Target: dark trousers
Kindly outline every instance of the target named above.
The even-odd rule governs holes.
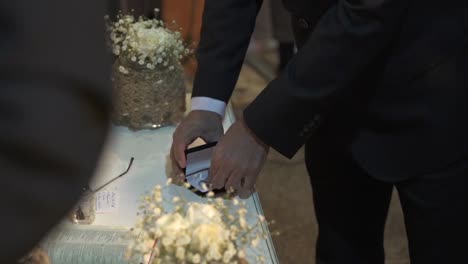
[[[404,213],[412,264],[437,264],[468,263],[468,157],[443,169],[400,182],[382,182],[367,174],[353,159],[350,155],[337,153],[306,154],[307,165],[313,189],[315,210],[319,228],[319,235],[317,243],[317,264],[384,264],[383,236],[385,223],[393,188],[394,186],[398,192]]]

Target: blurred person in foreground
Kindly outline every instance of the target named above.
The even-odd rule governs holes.
[[[319,228],[316,257],[319,264],[348,263],[384,264],[383,232],[393,187],[398,190],[404,213],[412,263],[420,264],[441,263],[468,263],[464,242],[468,235],[468,105],[468,3],[464,0],[354,0],[320,1],[298,0],[283,1],[292,16],[298,52],[277,79],[273,80],[247,108],[242,119],[238,120],[224,135],[221,122],[227,103],[234,88],[260,5],[261,0],[206,0],[202,33],[198,54],[199,67],[193,87],[192,111],[178,127],[173,137],[172,153],[176,170],[185,167],[184,150],[193,139],[200,137],[208,141],[219,141],[213,155],[210,179],[211,188],[232,188],[243,198],[251,194],[270,147],[290,158],[305,144],[306,161],[313,189],[315,209]]]
[[[63,218],[77,201],[81,191],[92,174],[108,128],[110,90],[107,58],[105,50],[103,17],[105,13],[104,1],[86,0],[82,1],[56,0],[33,1],[21,0],[0,0],[0,113],[2,121],[0,125],[0,168],[1,172],[0,223],[2,230],[0,241],[0,263],[13,263],[32,249],[49,230]]]

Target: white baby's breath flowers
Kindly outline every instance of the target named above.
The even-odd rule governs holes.
[[[137,65],[145,67],[152,70],[157,66],[165,68],[175,69],[174,65],[180,62],[184,57],[188,56],[191,52],[183,42],[180,32],[171,30],[165,26],[163,21],[156,19],[148,19],[141,17],[137,19],[132,15],[124,15],[120,13],[113,23],[107,15],[105,18],[109,35],[109,41],[113,54],[121,59],[137,63]],[[154,12],[159,13],[159,11]]]
[[[241,258],[245,258],[246,257],[245,252],[244,250],[239,250],[237,253],[238,257]]]
[[[123,66],[119,66],[119,72],[121,72],[123,74],[128,74],[128,70]]]
[[[202,224],[217,223],[222,223],[222,214],[217,209],[217,208],[209,204],[194,203],[190,203],[187,208],[186,215],[187,221],[189,221],[193,226],[197,226]]]
[[[168,178],[166,182],[166,185],[168,185],[172,184],[173,180],[172,178]]]
[[[198,253],[194,255],[193,255],[192,259],[192,263],[196,263],[197,264],[201,262],[201,257]]]
[[[206,183],[204,182],[201,183],[202,190],[206,191],[207,189],[208,191],[208,187]]]
[[[261,215],[258,216],[260,222],[265,222],[266,218],[265,220],[265,216]]]
[[[185,248],[183,247],[177,247],[176,254],[176,258],[179,260],[184,261],[185,259]]]
[[[178,264],[183,263],[189,264],[238,263],[240,259],[246,259],[246,247],[256,248],[266,236],[260,225],[265,221],[263,216],[259,217],[255,223],[249,223],[246,218],[248,212],[244,203],[237,200],[227,201],[221,198],[208,198],[205,203],[189,202],[178,196],[166,197],[164,191],[167,187],[156,186],[152,193],[142,198],[143,203],[140,207],[140,216],[131,233],[133,240],[128,251],[129,258],[137,263],[144,261],[145,264],[168,263]],[[256,263],[265,263],[265,258],[254,257]]]
[[[261,239],[258,235],[256,238],[251,241],[251,243],[252,247],[256,248],[259,244],[260,243],[260,239]]]

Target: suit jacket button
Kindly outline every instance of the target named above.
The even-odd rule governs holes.
[[[307,20],[303,18],[299,18],[301,19],[298,19],[298,26],[303,29],[307,29],[309,28],[309,24]]]

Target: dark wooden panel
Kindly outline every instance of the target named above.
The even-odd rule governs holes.
[[[163,19],[169,23],[175,21],[185,40],[194,48],[198,45],[202,20],[202,15],[204,4],[204,0],[162,0]],[[186,62],[186,68],[187,74],[191,77],[195,71],[196,67],[196,62],[194,58],[191,59]]]

